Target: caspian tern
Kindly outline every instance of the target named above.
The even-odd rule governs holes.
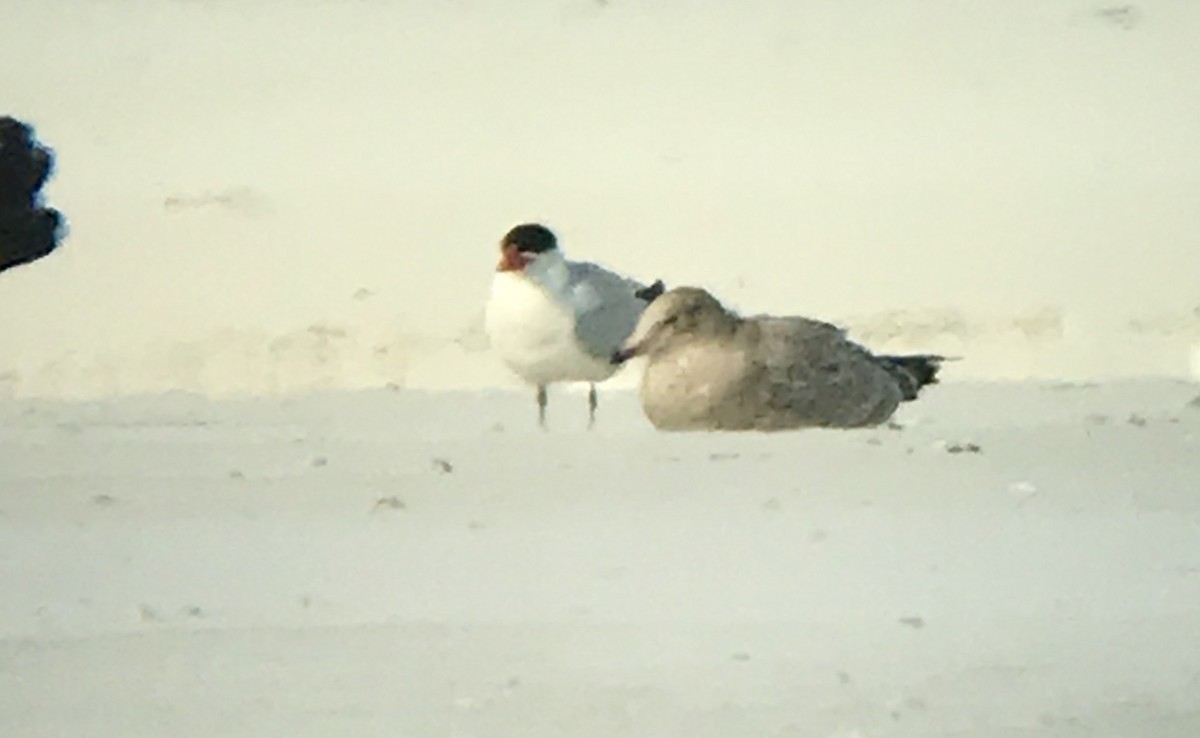
[[[610,359],[633,330],[646,306],[664,290],[660,280],[649,287],[592,263],[566,260],[551,229],[531,222],[513,227],[500,242],[501,256],[485,312],[485,327],[492,347],[509,369],[536,388],[539,425],[544,428],[548,385],[558,382],[588,382],[589,429],[594,424],[597,399],[595,384],[611,377],[619,369]]]

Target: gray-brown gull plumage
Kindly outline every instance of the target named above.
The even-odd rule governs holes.
[[[648,359],[639,391],[643,410],[654,426],[662,430],[751,430],[770,431],[811,427],[865,428],[885,422],[902,402],[915,399],[922,387],[935,383],[943,357],[935,355],[878,356],[848,338],[838,326],[801,317],[741,316],[727,309],[706,290],[682,286],[664,293],[651,303],[621,350],[612,356],[615,364],[640,355]]]

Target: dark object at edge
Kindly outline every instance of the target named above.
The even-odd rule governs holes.
[[[61,212],[43,205],[41,190],[54,171],[54,152],[37,142],[32,126],[9,116],[0,116],[0,272],[41,259],[56,249],[61,244],[63,233]]]

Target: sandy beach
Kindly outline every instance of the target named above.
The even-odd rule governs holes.
[[[41,0],[8,3],[0,19],[0,113],[30,122],[57,159],[44,195],[69,226],[59,250],[0,277],[0,738],[885,738],[1195,738],[1200,735],[1200,138],[1200,3],[913,0],[704,2],[688,0],[293,0]],[[641,281],[704,287],[741,313],[797,314],[837,323],[874,352],[948,354],[942,382],[873,431],[724,435],[657,434],[638,408],[635,366],[604,383],[593,433],[579,388],[552,388],[548,434],[537,430],[534,400],[490,350],[482,319],[503,233],[527,220],[551,226],[569,258],[597,261]]]
[[[589,435],[580,398],[560,391],[551,407],[552,434],[535,430],[531,399],[523,393],[362,392],[222,401],[177,394],[86,403],[8,401],[0,408],[0,718],[10,736],[668,736],[1144,736],[1190,738],[1200,732],[1200,675],[1192,646],[1200,618],[1200,411],[1195,384],[1149,381],[1102,383],[945,384],[902,411],[893,427],[865,431],[730,435],[672,435],[653,432],[629,392],[605,393],[598,428]]]

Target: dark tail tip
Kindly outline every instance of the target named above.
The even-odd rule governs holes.
[[[635,292],[635,296],[647,303],[651,303],[665,292],[665,286],[662,280],[659,279],[649,286],[640,289]]]
[[[915,400],[918,396],[920,389],[928,385],[939,383],[938,375],[941,365],[947,358],[939,355],[926,354],[927,355],[881,356],[880,359],[889,370],[899,381],[906,401]]]

